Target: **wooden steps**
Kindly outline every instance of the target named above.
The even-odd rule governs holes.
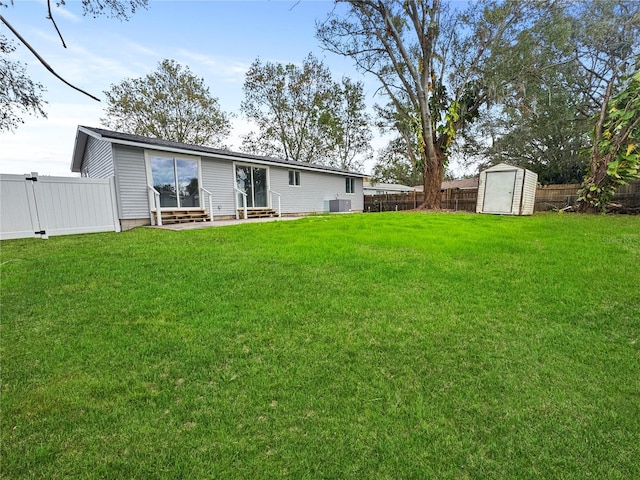
[[[203,210],[163,210],[161,214],[163,224],[188,223],[209,221],[209,215]]]
[[[254,208],[250,209],[247,209],[247,218],[251,219],[252,218],[260,218],[277,217],[278,213],[274,209],[264,208]],[[239,218],[244,219],[244,209],[238,209]]]

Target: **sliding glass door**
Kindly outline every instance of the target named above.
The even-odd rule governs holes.
[[[159,157],[151,157],[150,162],[154,188],[160,193],[160,203],[161,207],[187,208],[200,207],[198,172],[198,164],[197,160],[189,160],[177,158]]]
[[[236,185],[239,190],[246,193],[247,203],[247,208],[261,208],[268,207],[267,169],[263,168],[240,165],[236,165]],[[238,206],[241,207],[244,205],[243,201],[244,197],[241,193],[237,193],[238,197]]]

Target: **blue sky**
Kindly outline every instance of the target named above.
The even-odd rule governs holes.
[[[335,5],[329,0],[277,1],[186,1],[150,0],[148,9],[139,11],[127,21],[82,16],[80,0],[67,0],[65,7],[54,8],[53,15],[68,46],[65,50],[47,18],[46,0],[16,0],[13,6],[2,9],[2,14],[36,49],[61,76],[75,85],[101,98],[110,85],[124,79],[144,76],[157,68],[158,63],[167,57],[187,66],[197,75],[203,78],[225,111],[239,113],[244,76],[251,63],[259,56],[263,62],[300,63],[308,53],[312,52],[329,66],[336,80],[345,75],[364,81],[370,105],[374,103],[375,80],[363,77],[354,69],[350,60],[322,50],[315,36],[315,21],[324,19]],[[99,127],[104,105],[70,89],[46,71],[25,47],[19,46],[13,58],[28,64],[27,70],[31,78],[45,85],[48,118],[25,117],[25,123],[13,133],[0,133],[0,173],[29,173],[68,176],[76,130],[78,124]],[[239,114],[234,121],[234,130],[228,142],[236,151],[240,144],[240,136],[251,129]],[[377,149],[385,144],[384,139],[376,138],[373,145]],[[365,173],[372,168],[373,160],[365,162]],[[12,34],[2,25],[2,33],[12,39]]]

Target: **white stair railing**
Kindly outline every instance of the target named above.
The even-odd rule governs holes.
[[[243,210],[244,214],[243,218],[247,220],[247,193],[241,190],[234,186],[234,190],[239,193],[243,196]],[[238,204],[238,196],[234,194],[235,200],[235,205],[236,219],[239,219],[239,215],[238,211],[240,207]]]
[[[212,193],[203,187],[201,187],[201,192],[207,194],[209,207],[210,222],[214,222],[213,207],[213,197]]]
[[[278,217],[281,217],[281,194],[272,190],[269,190],[269,192],[272,196],[273,194],[277,195],[278,203],[277,201],[278,205],[277,211]]]
[[[147,185],[149,197],[150,209],[150,217],[152,225],[154,221],[154,208],[155,210],[155,225],[162,226],[162,221],[160,201],[160,194],[152,185]]]

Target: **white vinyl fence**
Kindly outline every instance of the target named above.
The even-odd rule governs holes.
[[[0,240],[20,238],[48,238],[48,236],[113,231],[120,232],[120,226],[117,211],[114,178],[104,179],[38,176],[36,173],[21,175],[0,174]]]

